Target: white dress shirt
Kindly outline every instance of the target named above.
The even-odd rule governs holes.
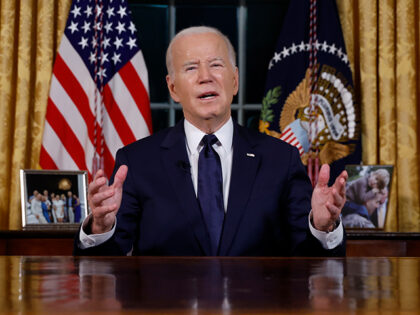
[[[221,163],[223,180],[223,187],[224,207],[226,212],[231,178],[233,150],[233,123],[231,117],[219,130],[214,133],[219,141],[212,146],[219,155]],[[200,143],[205,133],[184,119],[184,128],[186,136],[186,147],[191,167],[191,173],[193,185],[197,195],[198,167],[198,162],[199,154],[204,145]],[[311,213],[308,219],[311,233],[319,240],[325,249],[331,249],[339,245],[343,239],[343,227],[341,222],[335,230],[329,233],[317,230],[312,225],[310,219]],[[80,235],[80,246],[82,249],[101,244],[110,238],[114,234],[116,222],[113,229],[107,233],[87,235],[81,228]],[[91,214],[82,222],[84,227],[90,220]]]

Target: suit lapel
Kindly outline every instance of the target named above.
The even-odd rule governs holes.
[[[191,176],[188,156],[186,151],[185,134],[182,120],[170,131],[164,140],[161,145],[162,153],[162,161],[169,179],[181,205],[180,207],[183,211],[183,215],[189,222],[193,229],[195,237],[199,243],[201,248],[206,255],[210,255],[210,242],[206,230],[204,222],[202,218],[192,181]]]
[[[233,142],[233,155],[231,179],[227,211],[224,224],[219,253],[222,256],[227,255],[238,228],[240,222],[244,214],[252,189],[260,162],[260,157],[255,151],[252,143],[244,133],[244,130],[235,123]]]

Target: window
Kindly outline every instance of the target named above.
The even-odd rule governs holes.
[[[148,68],[150,97],[154,132],[173,125],[182,118],[182,110],[180,105],[172,101],[167,90],[165,78],[166,74],[165,55],[169,40],[181,29],[195,25],[206,25],[216,27],[229,37],[237,53],[237,62],[239,69],[239,79],[240,85],[238,95],[234,98],[232,106],[232,117],[242,125],[257,129],[269,60],[273,55],[280,30],[290,0],[269,0],[205,1],[201,0],[189,1],[174,1],[129,0],[133,21],[137,26],[141,48]]]

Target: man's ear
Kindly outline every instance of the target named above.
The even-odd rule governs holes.
[[[174,101],[179,103],[179,98],[177,94],[174,82],[169,74],[166,77],[167,86],[170,94],[172,98]]]
[[[234,82],[234,94],[235,96],[238,92],[239,86],[239,72],[238,67],[235,67]]]

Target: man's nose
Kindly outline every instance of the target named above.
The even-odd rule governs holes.
[[[198,77],[199,83],[207,83],[212,81],[212,77],[210,69],[207,65],[200,65],[198,73],[199,76]]]

